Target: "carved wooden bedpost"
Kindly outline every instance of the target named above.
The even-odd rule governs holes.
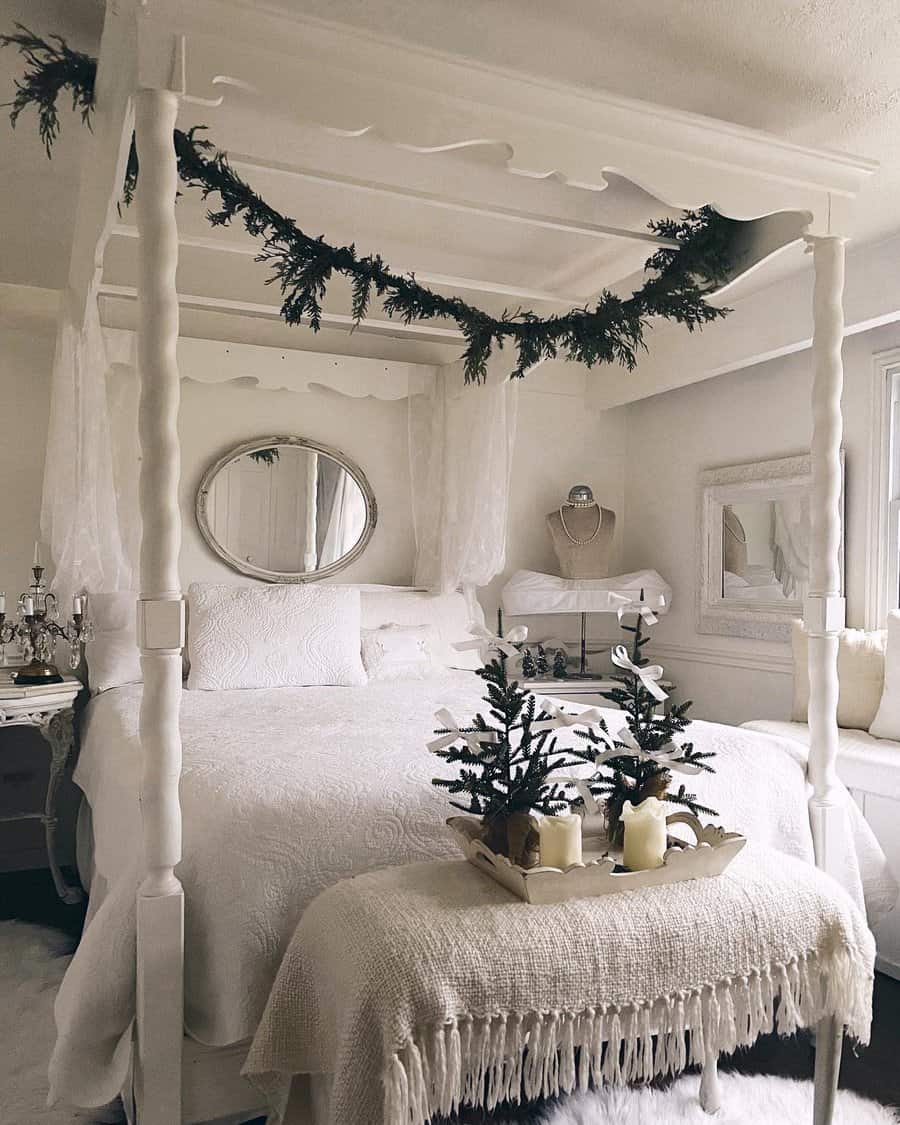
[[[183,1019],[183,890],[173,870],[181,857],[181,814],[178,789],[181,769],[180,708],[184,614],[178,567],[181,533],[178,489],[180,458],[177,424],[180,390],[176,356],[178,317],[176,282],[178,244],[175,210],[177,175],[173,138],[178,105],[176,93],[146,88],[136,94],[136,139],[141,168],[136,198],[139,235],[139,362],[141,377],[139,424],[141,453],[140,500],[143,521],[140,562],[141,593],[138,608],[138,636],[144,680],[140,717],[143,764],[141,799],[146,871],[137,899],[137,1009],[135,1088],[140,1125],[180,1125]]]
[[[847,838],[842,830],[845,813],[839,791],[836,767],[838,744],[837,709],[839,685],[837,663],[839,636],[845,620],[845,603],[841,593],[840,557],[842,469],[841,465],[843,368],[841,353],[844,325],[842,302],[844,279],[844,239],[834,236],[809,237],[813,252],[815,273],[814,295],[812,480],[810,512],[810,581],[804,616],[808,635],[808,663],[810,687],[808,718],[810,737],[809,777],[814,791],[810,803],[810,817],[817,865],[831,875],[838,875]],[[843,1034],[832,1018],[817,1027],[814,1125],[827,1125],[832,1121]]]

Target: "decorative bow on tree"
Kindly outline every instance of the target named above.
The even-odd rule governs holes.
[[[620,686],[602,694],[626,714],[626,724],[613,735],[604,723],[575,732],[588,746],[574,751],[576,757],[595,766],[596,772],[588,782],[580,781],[576,787],[583,791],[586,783],[592,796],[605,803],[608,837],[614,842],[621,843],[621,812],[626,800],[636,804],[652,796],[686,808],[695,814],[717,815],[714,810],[702,804],[682,785],[674,792],[669,791],[673,771],[694,774],[713,771],[707,760],[715,755],[695,750],[690,742],[676,743],[676,736],[684,732],[690,723],[687,713],[692,705],[690,701],[670,706],[664,715],[657,714],[658,704],[668,699],[668,694],[658,685],[664,670],[641,656],[641,650],[650,638],[643,634],[643,625],[650,622],[642,604],[631,609],[637,615],[633,626],[622,623],[622,628],[633,635],[631,652],[623,645],[614,646],[611,660],[624,674],[612,676]]]

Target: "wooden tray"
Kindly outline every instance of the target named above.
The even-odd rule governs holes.
[[[495,854],[480,840],[481,824],[477,818],[466,816],[451,817],[447,821],[467,860],[519,898],[531,904],[549,904],[660,885],[716,876],[724,871],[746,844],[746,837],[711,824],[704,825],[690,813],[679,812],[667,817],[667,824],[685,824],[694,832],[695,842],[691,844],[670,836],[671,845],[665,854],[662,867],[633,872],[621,866],[621,854],[602,837],[585,835],[583,842],[583,862],[564,869],[538,866],[526,869],[512,863],[507,857]]]

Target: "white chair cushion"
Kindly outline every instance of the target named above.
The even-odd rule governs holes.
[[[880,703],[885,679],[885,630],[867,631],[855,629],[843,629],[839,641],[838,668],[840,687],[838,706],[838,725],[843,728],[867,730],[874,719]],[[808,654],[808,638],[802,622],[795,621],[792,628],[793,678],[794,692],[791,718],[795,722],[806,722],[809,697]]]
[[[900,613],[891,610],[888,615],[887,641],[883,690],[877,712],[868,728],[871,734],[878,738],[900,740]]]
[[[89,686],[93,694],[126,684],[142,682],[142,672],[136,634],[136,610],[137,594],[130,591],[112,592],[89,595],[87,610],[94,627],[94,640],[85,647]]]
[[[189,589],[190,618],[189,639],[190,667],[187,688],[205,690],[293,686],[359,686],[368,682],[360,653],[360,591],[330,585],[303,585],[235,586],[195,583]]]

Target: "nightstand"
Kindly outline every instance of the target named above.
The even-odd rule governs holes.
[[[601,693],[623,686],[618,682],[607,678],[585,679],[567,678],[565,679],[541,679],[521,680],[522,685],[535,694],[541,696],[548,696],[568,702],[591,706],[614,707],[612,702],[604,698]],[[670,691],[675,684],[660,679],[659,683],[663,690]],[[667,710],[671,701],[667,699],[662,706]]]
[[[0,812],[0,822],[38,819],[43,823],[49,867],[59,897],[68,904],[78,903],[83,896],[79,888],[67,884],[60,869],[56,854],[56,801],[58,788],[72,755],[74,744],[73,709],[75,700],[83,686],[76,677],[66,676],[63,683],[37,686],[20,687],[12,683],[9,669],[0,669],[0,731],[15,727],[31,727],[37,729],[50,747],[50,766],[43,810]]]

